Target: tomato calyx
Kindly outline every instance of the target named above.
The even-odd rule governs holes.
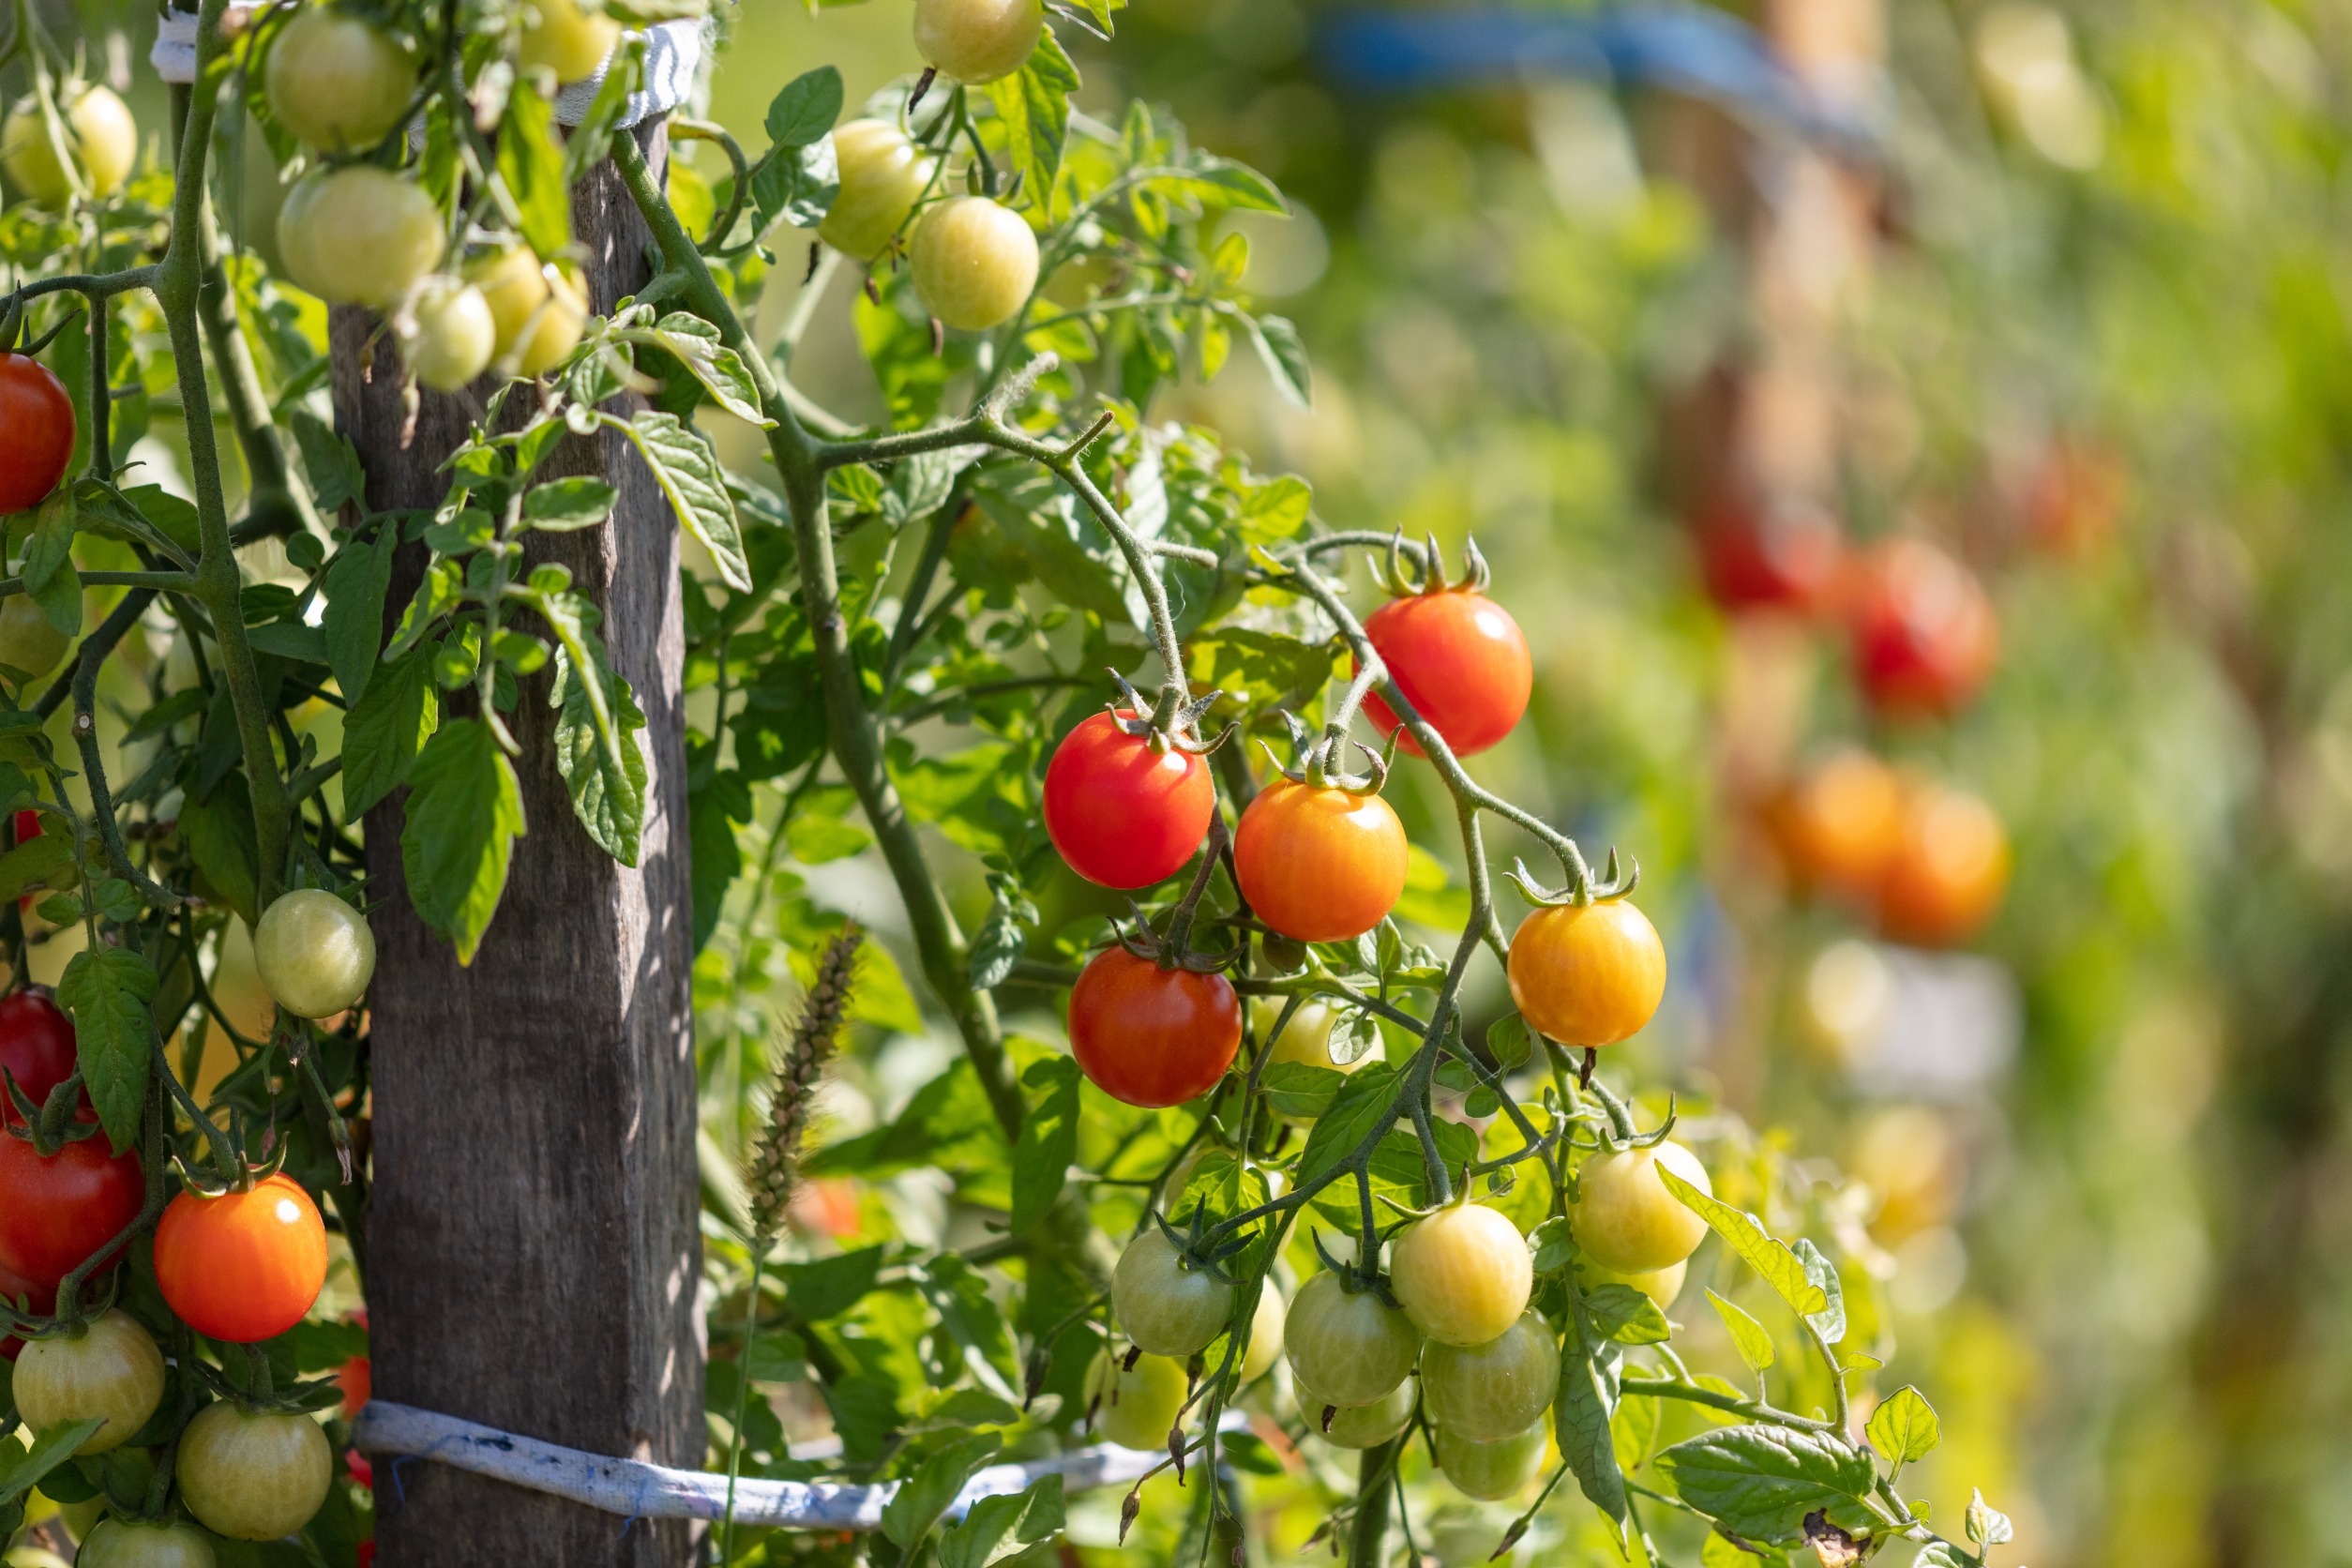
[[[1653,1148],[1665,1142],[1670,1138],[1678,1119],[1676,1100],[1670,1093],[1668,1107],[1661,1125],[1648,1133],[1636,1133],[1629,1105],[1612,1093],[1601,1082],[1595,1081],[1587,1086],[1599,1101],[1609,1123],[1609,1132],[1602,1138],[1600,1148],[1611,1153]]]
[[[288,1153],[287,1139],[276,1138],[264,1160],[256,1164],[246,1155],[247,1139],[242,1112],[233,1107],[230,1113],[230,1128],[226,1138],[212,1138],[214,1162],[220,1173],[207,1175],[184,1156],[174,1155],[172,1166],[184,1192],[198,1199],[214,1199],[234,1193],[244,1193],[279,1174]]]
[[[1190,697],[1185,686],[1173,683],[1162,688],[1157,703],[1149,703],[1116,669],[1107,671],[1122,694],[1117,701],[1105,704],[1112,723],[1123,733],[1132,738],[1147,740],[1155,752],[1176,751],[1202,758],[1215,751],[1241,730],[1238,720],[1229,724],[1213,739],[1203,741],[1199,731],[1199,720],[1227,694],[1217,689],[1197,698]]]
[[[1321,1263],[1339,1282],[1347,1295],[1373,1294],[1391,1309],[1401,1311],[1402,1307],[1395,1294],[1389,1277],[1380,1270],[1378,1259],[1382,1247],[1419,1215],[1415,1214],[1384,1232],[1375,1231],[1367,1246],[1364,1238],[1358,1237],[1358,1253],[1371,1260],[1339,1259],[1325,1244],[1319,1229],[1310,1230],[1309,1239]]]
[[[1515,859],[1513,868],[1504,874],[1529,904],[1543,908],[1581,907],[1627,897],[1637,888],[1640,872],[1637,858],[1627,856],[1624,868],[1621,873],[1619,851],[1612,846],[1605,869],[1596,882],[1590,867],[1575,852],[1573,844],[1568,847],[1574,857],[1562,855],[1563,867],[1570,878],[1566,886],[1557,892],[1546,888],[1530,872],[1523,858]]]
[[[1187,1273],[1199,1272],[1216,1283],[1237,1288],[1246,1282],[1223,1267],[1226,1261],[1249,1247],[1259,1237],[1255,1230],[1231,1239],[1212,1250],[1204,1250],[1203,1238],[1206,1204],[1195,1205],[1181,1233],[1160,1211],[1152,1211],[1150,1217],[1176,1252],[1179,1269]]]
[[[1371,571],[1377,584],[1393,599],[1455,592],[1481,594],[1492,583],[1492,570],[1471,537],[1464,539],[1462,576],[1450,580],[1446,575],[1442,554],[1433,533],[1427,535],[1417,551],[1404,545],[1401,529],[1394,530],[1385,555],[1370,557]]]
[[[1287,709],[1277,710],[1290,734],[1294,762],[1285,767],[1268,742],[1259,741],[1275,773],[1289,782],[1316,790],[1334,790],[1360,798],[1377,796],[1382,792],[1393,767],[1402,728],[1392,732],[1385,747],[1378,750],[1360,741],[1348,743],[1346,715],[1334,719],[1319,736],[1310,731],[1303,720]],[[1353,744],[1367,761],[1366,774],[1350,776],[1337,764],[1343,744]]]
[[[29,357],[39,354],[68,327],[81,321],[83,312],[78,308],[69,310],[49,330],[31,341],[19,346],[17,340],[22,331],[24,316],[24,301],[22,294],[11,294],[5,314],[0,314],[0,353],[11,353]]]
[[[4,1080],[8,1103],[17,1117],[0,1129],[4,1134],[28,1141],[43,1159],[53,1157],[68,1144],[94,1137],[99,1129],[95,1121],[83,1122],[76,1117],[83,1099],[83,1079],[78,1071],[51,1090],[45,1100],[38,1104],[26,1094],[10,1071],[0,1066],[0,1080]]]

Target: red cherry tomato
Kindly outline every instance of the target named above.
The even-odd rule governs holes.
[[[4,1268],[0,1268],[0,1297],[13,1307],[22,1300],[34,1312],[45,1315],[54,1310],[55,1291],[53,1287],[41,1286],[25,1279]],[[15,1336],[0,1336],[0,1359],[15,1362],[23,1348],[23,1341]]]
[[[1068,1030],[1075,1058],[1087,1077],[1114,1098],[1134,1106],[1154,1109],[1183,1104],[1214,1088],[1233,1061],[1242,1036],[1242,1011],[1237,994],[1225,976],[1163,968],[1114,946],[1090,960],[1072,990]]]
[[[154,1260],[158,1286],[173,1312],[199,1333],[224,1342],[251,1343],[275,1337],[301,1319],[323,1288],[328,1262],[325,1230],[314,1203],[300,1185],[280,1173],[246,1191],[209,1199],[184,1192],[167,1207],[154,1237]]]
[[[342,1395],[340,1411],[346,1421],[354,1419],[368,1403],[371,1395],[371,1361],[367,1355],[352,1357],[337,1370],[335,1376]]]
[[[36,988],[15,992],[0,999],[0,1066],[13,1078],[18,1089],[37,1107],[42,1105],[54,1088],[73,1076],[77,1063],[77,1040],[71,1022],[45,990]],[[12,1101],[0,1093],[0,1127],[22,1122]],[[81,1101],[85,1110],[89,1103],[85,1093]]]
[[[0,513],[19,512],[36,506],[57,487],[70,460],[75,436],[74,406],[64,385],[46,367],[26,355],[0,353],[0,430],[8,433],[0,443]]]
[[[1154,751],[1149,739],[1127,735],[1107,712],[1084,720],[1062,741],[1049,763],[1044,784],[1044,818],[1052,843],[1074,870],[1092,882],[1120,890],[1150,886],[1176,874],[1201,846],[1214,806],[1214,790],[1204,760],[1177,750]]]
[[[1740,500],[1720,502],[1699,521],[1697,539],[1706,586],[1714,602],[1727,611],[1779,610],[1808,613],[1819,611],[1831,600],[1845,559],[1844,542],[1835,517],[1821,508],[1802,503],[1766,508]]]
[[[1894,539],[1880,546],[1863,562],[1852,610],[1853,654],[1857,677],[1872,706],[1887,712],[1948,715],[1968,704],[1990,674],[1998,653],[1998,632],[1994,609],[1971,571],[1936,546],[1918,539]]]
[[[1481,594],[1462,589],[1393,599],[1365,621],[1365,632],[1406,697],[1459,757],[1489,748],[1510,732],[1525,711],[1533,685],[1531,658],[1520,627],[1507,611]],[[1385,733],[1397,731],[1400,721],[1376,691],[1364,697],[1364,711]],[[1409,731],[1402,744],[1413,755],[1424,752]]]
[[[53,1286],[95,1254],[137,1217],[144,1201],[144,1177],[136,1153],[113,1156],[103,1135],[66,1144],[53,1156],[43,1158],[29,1140],[0,1133],[0,1268],[38,1286]]]
[[[1240,820],[1234,840],[1235,866],[1242,893],[1269,928],[1300,942],[1345,942],[1377,927],[1401,895],[1407,872],[1407,838],[1395,810],[1377,795],[1355,795],[1335,788],[1316,789],[1283,777],[1257,795]]]

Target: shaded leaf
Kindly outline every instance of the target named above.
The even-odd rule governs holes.
[[[56,988],[56,1000],[72,1018],[78,1048],[78,1063],[93,1105],[117,1155],[138,1143],[151,1066],[154,1025],[148,1010],[159,985],[155,972],[142,954],[128,947],[98,947],[74,955]]]
[[[527,832],[519,780],[490,729],[480,719],[460,718],[442,728],[425,745],[410,767],[411,790],[401,838],[402,860],[412,899],[424,920],[454,942],[461,965],[470,963],[497,908],[506,880],[514,839]]]

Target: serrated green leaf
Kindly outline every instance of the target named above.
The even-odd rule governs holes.
[[[323,513],[333,513],[348,504],[365,505],[366,475],[354,445],[308,409],[295,409],[290,418],[304,468],[310,484],[316,505]]]
[[[1823,1293],[1825,1306],[1805,1316],[1826,1344],[1836,1345],[1844,1339],[1847,1332],[1847,1320],[1842,1284],[1835,1267],[1809,1239],[1800,1238],[1791,1248],[1805,1271],[1806,1277]]]
[[[430,650],[415,649],[378,670],[371,677],[364,696],[346,714],[342,752],[344,817],[353,822],[406,779],[413,762],[438,726],[439,703],[432,691]]]
[[[1775,1359],[1775,1349],[1769,1332],[1749,1314],[1709,1288],[1706,1294],[1732,1336],[1737,1352],[1751,1371],[1761,1372],[1772,1364]]]
[[[526,75],[514,83],[499,129],[496,153],[496,171],[511,198],[524,242],[542,259],[560,257],[572,245],[571,206],[563,150],[555,135],[553,108]]]
[[[1657,1175],[1674,1196],[1699,1215],[1802,1316],[1825,1311],[1829,1303],[1825,1292],[1809,1278],[1805,1267],[1789,1247],[1772,1235],[1756,1216],[1730,1206],[1699,1190],[1658,1162],[1652,1164]]]
[[[1041,32],[1035,50],[1021,70],[989,84],[988,92],[1007,138],[1007,161],[1022,177],[1024,188],[1040,209],[1051,216],[1054,194],[1069,128],[1071,96],[1082,86],[1079,74],[1049,26]]]
[[[600,641],[587,633],[558,647],[549,701],[558,714],[553,736],[558,768],[566,784],[579,821],[596,844],[622,865],[635,867],[639,862],[649,773],[639,733],[648,723],[625,679],[609,666]],[[584,641],[585,655],[572,651]]]
[[[1312,372],[1306,351],[1294,324],[1279,315],[1249,318],[1252,340],[1283,398],[1301,409],[1311,408]]]
[[[327,569],[322,586],[327,604],[322,619],[328,664],[348,705],[360,701],[374,673],[384,638],[384,611],[399,530],[389,525],[380,527],[371,542],[348,544]]]
[[[1553,1410],[1555,1439],[1585,1498],[1621,1530],[1628,1516],[1626,1490],[1615,1448],[1610,1422],[1618,1403],[1619,1352],[1610,1342],[1589,1343],[1572,1314],[1562,1346],[1560,1380]]]
[[[975,1502],[962,1522],[942,1531],[938,1547],[941,1568],[984,1568],[1053,1535],[1065,1526],[1065,1510],[1063,1475],[1045,1475],[1019,1493],[984,1498]]]
[[[954,1442],[928,1457],[883,1507],[882,1532],[911,1558],[969,1479],[993,1457],[1002,1445],[1002,1438],[994,1432],[984,1432]]]
[[[1529,1241],[1533,1252],[1532,1268],[1540,1274],[1559,1273],[1570,1267],[1576,1251],[1569,1221],[1565,1217],[1555,1216],[1545,1220],[1529,1234]]]
[[[139,1138],[151,1065],[154,1026],[148,1008],[158,990],[158,976],[143,956],[130,947],[98,947],[74,955],[56,988],[56,1000],[72,1018],[78,1050],[78,1063],[94,1107],[117,1155],[135,1145]]]
[[[1683,1500],[1734,1535],[1774,1546],[1802,1544],[1807,1515],[1823,1513],[1830,1522],[1852,1532],[1868,1531],[1877,1522],[1866,1502],[1877,1479],[1871,1460],[1831,1437],[1753,1423],[1709,1432],[1671,1446],[1659,1455],[1655,1466],[1671,1479]]]
[[[453,942],[461,966],[470,963],[497,908],[507,877],[513,840],[527,831],[519,780],[490,730],[478,719],[460,718],[442,728],[428,741],[412,764],[400,849],[412,901],[427,923]]]
[[[1023,1235],[1050,1211],[1063,1190],[1069,1167],[1078,1156],[1079,1089],[1083,1077],[1074,1060],[1053,1055],[1033,1063],[1022,1075],[1021,1082],[1029,1092],[1029,1108],[1012,1158],[1010,1234]]]
[[[770,429],[776,423],[761,410],[758,389],[739,354],[722,343],[717,327],[683,310],[663,317],[653,327],[631,330],[616,335],[629,341],[659,348],[679,361],[717,404],[729,413],[758,427]]]
[[[1865,1435],[1878,1453],[1892,1463],[1906,1464],[1917,1461],[1934,1450],[1940,1441],[1940,1422],[1933,1408],[1915,1387],[1907,1384],[1880,1402],[1865,1425]]]
[[[1303,1153],[1295,1180],[1303,1184],[1338,1163],[1373,1133],[1395,1120],[1396,1069],[1387,1063],[1374,1063],[1348,1077],[1330,1107],[1318,1121]]]
[[[0,899],[15,898],[36,885],[44,884],[76,863],[72,840],[60,835],[46,835],[25,840],[0,856]]]
[[[1585,1304],[1599,1334],[1624,1344],[1662,1344],[1671,1337],[1671,1326],[1662,1311],[1651,1298],[1630,1286],[1608,1282],[1586,1293]]]
[[[1349,1077],[1333,1068],[1294,1062],[1272,1062],[1260,1076],[1260,1086],[1275,1113],[1289,1118],[1311,1121],[1321,1117],[1330,1109]]]
[[[646,410],[626,422],[611,421],[629,435],[659,483],[680,520],[710,552],[723,581],[741,592],[751,592],[754,587],[733,504],[715,454],[700,431],[682,424],[673,415]]]

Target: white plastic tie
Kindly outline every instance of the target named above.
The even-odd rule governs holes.
[[[167,9],[160,14],[157,37],[150,53],[150,62],[165,83],[192,84],[197,73],[198,16],[194,13]],[[263,6],[234,2],[225,8],[222,24],[224,31],[234,34],[248,25]]]
[[[725,1474],[671,1469],[635,1460],[592,1455],[378,1398],[363,1409],[353,1434],[355,1447],[372,1455],[425,1458],[569,1500],[624,1518],[681,1518],[718,1521],[727,1514],[729,1481]],[[880,1528],[884,1508],[902,1482],[866,1485],[746,1479],[735,1483],[734,1519],[757,1527],[870,1530]],[[946,1511],[956,1519],[984,1498],[1017,1494],[1045,1475],[1059,1473],[1069,1492],[1135,1481],[1167,1461],[1167,1455],[1100,1443],[1038,1461],[988,1467],[973,1475]],[[1224,1432],[1247,1428],[1247,1416],[1229,1410],[1219,1426]]]

